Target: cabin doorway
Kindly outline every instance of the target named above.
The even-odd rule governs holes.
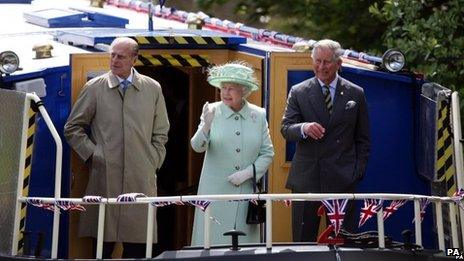
[[[217,93],[215,89],[207,84],[205,70],[199,67],[136,66],[137,71],[158,81],[161,85],[167,108],[170,126],[166,148],[166,158],[157,175],[158,196],[196,195],[203,159],[203,154],[195,153],[190,146],[190,140],[197,128],[203,104],[207,101],[211,102],[216,100]],[[158,251],[179,249],[190,244],[191,233],[193,224],[194,208],[187,206],[173,205],[157,208],[158,236]]]
[[[171,125],[167,147],[167,153],[165,161],[158,174],[158,196],[187,195],[196,195],[204,154],[200,154],[193,151],[190,146],[190,139],[194,134],[198,125],[203,105],[206,101],[211,102],[219,100],[219,93],[217,89],[209,85],[206,80],[207,74],[206,67],[136,65],[137,71],[158,81],[161,85],[166,104]],[[159,243],[155,251],[175,250],[190,245],[191,233],[193,224],[194,208],[190,206],[179,206],[175,205],[157,208],[158,235]],[[85,83],[90,79],[109,71],[109,55],[105,53],[91,53],[87,54],[71,54],[72,82],[72,103],[75,102]],[[202,55],[207,58],[210,64],[221,64],[228,61],[239,60],[245,61],[251,64],[255,70],[259,82],[261,83],[263,68],[262,57],[256,56],[234,51],[225,50],[142,50],[141,54],[177,54]],[[78,237],[77,232],[79,213],[70,212],[69,251],[69,258],[91,258],[91,240]],[[83,198],[88,179],[88,170],[75,153],[73,153],[71,159],[72,178],[71,197],[76,198]],[[249,96],[249,101],[259,106],[264,103],[261,89]],[[120,257],[121,249],[112,254],[115,258]]]

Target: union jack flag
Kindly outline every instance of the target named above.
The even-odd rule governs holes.
[[[146,197],[146,195],[142,193],[127,193],[125,194],[119,195],[116,200],[118,202],[135,202],[137,197]]]
[[[464,210],[464,207],[462,201],[464,197],[464,189],[461,188],[453,194],[452,199],[460,208]]]
[[[61,209],[65,211],[72,210],[82,211],[86,211],[86,210],[82,205],[75,203],[63,200],[56,200],[56,205]]]
[[[464,189],[462,188],[461,188],[453,194],[453,197],[459,197],[461,200],[464,196]]]
[[[408,201],[406,200],[393,200],[388,207],[386,207],[382,210],[384,211],[383,215],[383,219],[384,221],[388,218],[395,212],[403,205]]]
[[[46,203],[42,203],[44,202],[40,199],[34,198],[28,198],[27,200],[26,198],[26,203],[27,203],[36,207],[42,208],[50,211],[54,211],[55,209],[55,208],[54,204]]]
[[[334,227],[335,236],[337,236],[342,226],[344,219],[345,213],[344,211],[346,207],[348,200],[349,199],[342,199],[340,200],[323,200],[322,202],[326,208],[327,210],[327,215],[331,223]]]
[[[187,203],[191,205],[199,208],[203,211],[205,211],[207,207],[208,207],[211,202],[210,201],[200,200],[189,200],[191,201],[186,201]]]
[[[368,220],[374,216],[382,206],[383,201],[381,200],[369,199],[365,199],[364,202],[364,207],[361,208],[360,218],[358,226],[359,227],[363,226],[367,220]]]
[[[81,199],[85,202],[92,203],[98,203],[102,202],[102,197],[100,196],[85,196]]]
[[[420,199],[420,217],[421,223],[423,220],[426,212],[425,208],[426,209],[430,202],[430,200],[426,198],[422,198],[424,199]],[[416,222],[415,221],[415,218],[413,218],[412,223]]]

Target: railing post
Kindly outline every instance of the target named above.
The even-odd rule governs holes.
[[[454,202],[450,202],[449,204],[448,202],[449,208],[449,213],[451,225],[452,243],[453,248],[458,248],[459,246],[459,242],[457,232],[457,226],[456,215],[455,204]]]
[[[97,241],[96,254],[96,258],[98,259],[102,259],[103,245],[104,237],[105,217],[105,210],[106,206],[104,203],[100,202],[98,206],[99,207],[98,222]]]
[[[420,206],[420,200],[418,199],[414,199],[414,213],[415,231],[416,244],[422,247],[422,236],[421,225]]]
[[[153,232],[154,218],[155,206],[150,203],[148,205],[147,224],[147,230],[146,249],[146,257],[147,259],[152,257],[153,236]]]
[[[445,251],[444,229],[443,224],[442,205],[443,204],[439,201],[438,201],[436,202],[435,203],[436,216],[437,224],[437,230],[438,238],[439,250],[444,251]]]
[[[267,198],[266,201],[266,249],[268,249],[268,250],[272,249],[272,200],[269,198]]]
[[[383,214],[383,210],[384,209],[380,208],[377,213],[377,217],[378,233],[378,242],[379,248],[385,248],[385,238],[384,229]]]
[[[206,208],[204,212],[204,249],[209,250],[210,248],[210,208]]]

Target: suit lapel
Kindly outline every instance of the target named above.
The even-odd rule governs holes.
[[[349,97],[349,91],[346,87],[342,82],[340,78],[339,77],[337,84],[335,95],[335,100],[334,102],[332,114],[330,118],[329,126],[332,125],[340,120],[343,115],[348,95]]]
[[[312,78],[307,87],[308,89],[309,94],[308,96],[310,100],[309,104],[313,107],[312,108],[320,122],[323,126],[327,126],[328,125],[330,116],[326,107],[322,93],[321,87],[318,82],[316,78]]]

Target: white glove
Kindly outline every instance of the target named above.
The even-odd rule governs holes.
[[[245,181],[252,178],[253,176],[253,172],[251,168],[246,168],[246,169],[238,171],[228,176],[227,179],[228,181],[236,186],[238,186],[244,182]]]
[[[209,135],[209,133],[214,116],[215,109],[214,111],[214,109],[211,105],[210,107],[208,102],[206,102],[203,107],[201,118],[204,124],[202,127],[202,130],[205,135]]]

